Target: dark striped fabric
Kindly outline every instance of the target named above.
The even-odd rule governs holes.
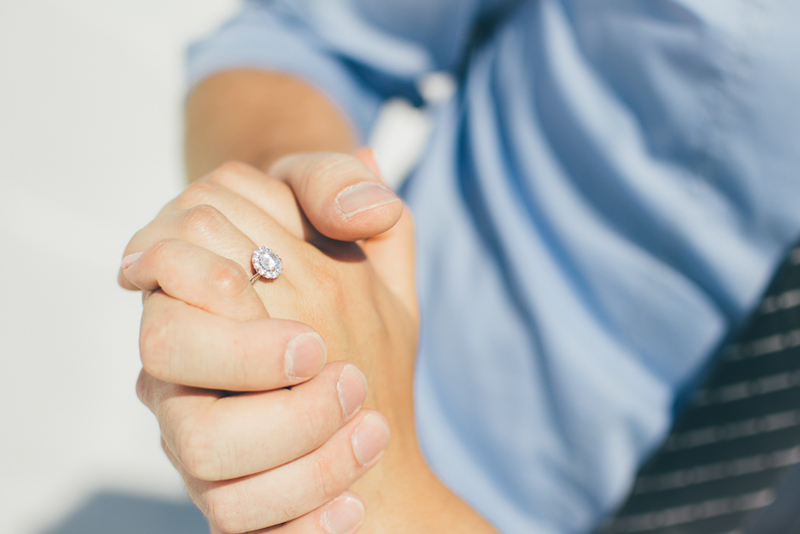
[[[628,499],[614,517],[599,530],[601,534],[800,534],[800,247],[793,250],[772,281],[760,306],[738,338],[722,352],[717,363],[676,422],[662,447],[640,470]]]

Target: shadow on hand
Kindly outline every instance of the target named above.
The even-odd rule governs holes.
[[[366,256],[361,248],[357,243],[340,241],[334,240],[321,235],[317,235],[309,242],[331,259],[342,262],[361,262],[366,261]]]
[[[57,525],[44,530],[39,534],[207,534],[208,525],[202,513],[190,502],[171,501],[145,496],[124,493],[112,490],[105,490],[94,494],[77,509]]]

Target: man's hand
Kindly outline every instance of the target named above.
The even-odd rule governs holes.
[[[186,106],[186,155],[189,180],[204,176],[227,160],[242,161],[271,172],[292,186],[251,197],[243,189],[239,192],[265,210],[294,236],[306,238],[340,261],[349,261],[328,238],[343,240],[369,238],[361,245],[375,273],[382,273],[383,295],[376,304],[389,305],[400,294],[413,295],[413,262],[395,255],[411,249],[412,234],[408,217],[401,217],[402,206],[387,190],[380,191],[358,183],[379,183],[369,154],[359,154],[367,169],[334,155],[330,162],[339,173],[334,182],[308,185],[325,179],[325,161],[307,159],[279,161],[283,155],[324,150],[345,153],[354,150],[355,137],[348,121],[334,104],[309,84],[286,75],[252,70],[231,70],[211,76],[193,89]],[[350,419],[312,453],[262,473],[221,482],[203,481],[189,475],[174,453],[171,458],[185,475],[191,493],[212,519],[234,532],[250,527],[286,501],[267,502],[250,484],[279,483],[261,476],[290,466],[334,443],[339,447],[331,463],[320,461],[312,479],[291,479],[284,490],[292,499],[283,516],[300,518],[262,531],[353,533],[365,515],[356,495],[346,492],[302,516],[326,495],[334,495],[346,479],[354,479],[382,455],[388,436],[383,418],[368,409],[378,406],[387,416],[396,435],[383,460],[354,485],[370,510],[363,532],[482,532],[492,530],[467,506],[440,484],[427,468],[415,441],[411,397],[412,359],[391,358],[395,365],[403,363],[404,369],[395,374],[363,364],[386,361],[386,353],[380,352],[358,360],[372,387],[364,408],[349,415]],[[264,308],[237,298],[248,290],[232,273],[230,258],[241,272],[256,243],[244,254],[219,237],[217,230],[238,224],[239,210],[211,209],[209,181],[227,185],[224,178],[248,172],[246,167],[227,165],[212,173],[212,179],[187,192],[185,205],[172,210],[185,212],[183,217],[174,214],[178,241],[207,243],[201,247],[215,252],[214,268],[197,269],[214,288],[191,304],[175,302],[160,317],[155,305],[161,299],[172,299],[161,285],[189,288],[192,277],[182,272],[183,261],[176,261],[164,276],[156,277],[159,289],[145,292],[145,307],[155,309],[147,324],[167,324],[162,343],[142,343],[145,367],[168,362],[196,340],[214,361],[244,370],[241,360],[261,361],[275,373],[289,369],[288,360],[296,363],[287,380],[299,380],[290,392],[325,381],[316,391],[336,390],[341,413],[349,413],[345,406],[359,397],[357,381],[353,380],[340,395],[338,386],[345,374],[327,371],[328,367],[345,364],[333,361],[314,375],[313,328],[289,320],[278,326],[276,336],[260,340],[253,331],[271,328]],[[248,433],[224,441],[215,429],[230,430],[221,411],[196,412],[201,432],[191,432],[192,418],[184,422],[179,404],[233,406],[222,401],[235,398],[242,404],[287,390],[229,395],[223,389],[246,391],[253,383],[237,386],[237,379],[215,388],[215,377],[227,376],[212,364],[204,373],[193,368],[197,362],[207,366],[209,360],[187,358],[185,368],[167,363],[162,366],[207,387],[174,386],[143,373],[139,391],[156,412],[165,435],[172,429],[202,458],[221,453],[218,464],[247,465],[237,459],[248,451],[273,450],[297,439],[297,433],[284,432],[266,437],[253,430],[255,425],[242,423]],[[156,234],[127,250],[122,286],[134,288],[126,278],[147,265],[148,247],[170,239]],[[228,339],[202,335],[219,327],[216,323],[182,319],[185,313],[217,311],[243,328],[231,328]],[[308,318],[277,313],[275,287],[286,282],[289,265],[307,265],[293,262],[276,244],[275,248],[286,260],[287,273],[273,283],[257,282],[259,294],[275,317]],[[342,330],[308,320],[329,342],[331,355],[339,354]],[[324,313],[332,308],[314,310],[313,300],[306,302],[306,311]],[[301,409],[309,424],[303,428],[319,428],[310,415]],[[260,244],[273,245],[271,234],[255,240]],[[333,439],[342,432],[351,436],[348,444]],[[293,357],[285,357],[289,344],[297,338]],[[347,462],[356,457],[356,472],[347,470]],[[284,406],[298,402],[299,395],[289,395]],[[375,281],[373,277],[357,276],[355,283]],[[259,320],[263,324],[248,331],[245,324]],[[263,411],[255,421],[259,424],[272,413]],[[253,448],[240,441],[258,437]],[[298,214],[298,202],[306,211],[307,220]],[[394,403],[398,393],[408,402]],[[296,379],[305,373],[314,377],[309,380]],[[225,304],[228,285],[232,298]],[[248,378],[241,370],[234,378]],[[168,253],[160,258],[169,266]],[[290,296],[292,287],[283,287]]]
[[[331,240],[291,216],[286,203],[274,201],[292,193],[286,185],[245,166],[229,165],[194,185],[162,211],[156,220],[137,234],[129,246],[124,275],[147,291],[145,304],[159,320],[143,319],[143,352],[154,353],[150,368],[179,383],[187,375],[192,383],[178,386],[146,376],[139,393],[160,419],[167,453],[185,477],[190,493],[220,532],[252,532],[298,516],[278,529],[338,532],[327,518],[337,506],[356,502],[352,496],[318,507],[352,483],[372,512],[364,526],[365,532],[492,532],[491,527],[439,482],[426,465],[416,441],[412,397],[418,314],[415,296],[412,222],[405,209],[396,225],[383,234],[356,244]],[[253,295],[274,318],[299,321],[313,327],[327,342],[332,358],[345,358],[364,370],[370,389],[362,410],[349,408],[352,393],[342,394],[342,382],[354,365],[332,362],[313,378],[290,389],[228,396],[217,389],[248,391],[268,384],[275,360],[261,368],[259,354],[246,351],[264,317]],[[284,258],[284,272],[277,280],[250,285],[249,257],[258,244],[267,244]],[[325,430],[319,442],[313,430],[327,427],[313,415],[326,408],[310,403],[311,412],[284,409],[294,402],[317,398],[326,406],[336,405],[332,436]],[[180,357],[192,334],[209,350],[209,358]],[[212,321],[213,312],[247,310],[261,318],[235,317],[226,326]],[[353,371],[344,389],[350,393],[365,382]],[[199,332],[221,330],[225,342],[214,349],[214,339]],[[307,453],[280,465],[273,460],[283,454],[290,457],[311,446]],[[388,443],[390,424],[395,436],[381,463],[376,465]],[[179,325],[180,333],[159,325],[164,321]],[[318,339],[300,327],[304,340]],[[147,344],[151,324],[156,343]],[[274,415],[281,417],[279,425],[271,426]],[[186,323],[174,318],[186,314]],[[222,278],[207,273],[226,273]]]
[[[283,157],[274,164],[267,173],[270,177],[284,181],[291,187],[303,212],[315,230],[330,238],[343,241],[353,241],[374,237],[387,231],[396,224],[403,211],[402,201],[380,180],[378,169],[371,150],[364,148],[354,152],[355,157],[334,153],[320,153],[298,154]]]
[[[161,212],[158,220],[136,235],[126,251],[121,280],[125,286],[146,290],[141,345],[144,368],[137,387],[141,398],[156,414],[163,429],[165,450],[186,479],[191,494],[213,522],[223,525],[227,531],[237,531],[238,512],[224,503],[245,484],[208,485],[204,482],[226,480],[271,469],[269,477],[263,475],[257,482],[263,490],[245,492],[235,508],[259,508],[257,502],[272,502],[281,514],[259,518],[264,525],[289,520],[338,494],[371,465],[369,456],[381,452],[389,436],[379,415],[356,414],[367,393],[363,376],[355,366],[332,362],[312,380],[290,390],[279,389],[301,383],[318,373],[326,358],[326,348],[319,334],[299,322],[270,319],[260,299],[243,277],[250,265],[236,264],[212,253],[207,248],[228,252],[241,235],[210,206],[210,195],[224,206],[237,194],[215,184],[233,179],[240,188],[252,183],[235,179],[243,173],[265,181],[265,177],[250,167],[234,164],[221,167],[208,181],[194,185]],[[297,187],[317,179],[314,169],[328,166],[353,169],[353,180],[347,182],[347,172],[338,175],[342,188],[378,178],[356,159],[344,155],[314,156],[294,160],[305,165],[301,173],[284,164],[290,182]],[[291,192],[274,181],[275,188],[259,199],[298,235],[320,238],[301,218]],[[321,525],[320,518],[330,527],[337,517],[356,521],[364,511],[352,492],[293,523]],[[271,391],[245,396],[226,396],[223,391]],[[390,198],[389,219],[403,204]],[[351,439],[360,429],[359,453]],[[295,465],[282,465],[303,456]],[[380,215],[372,221],[385,224]],[[244,246],[254,250],[254,242]],[[152,244],[144,255],[138,254]]]

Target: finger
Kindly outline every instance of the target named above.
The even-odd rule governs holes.
[[[223,257],[238,262],[246,272],[251,272],[250,259],[253,251],[256,247],[255,243],[224,214],[217,208],[208,204],[203,204],[182,210],[164,211],[132,237],[125,249],[123,259],[131,260],[130,256],[146,250],[154,244],[164,240],[175,239],[191,243],[207,249]]]
[[[383,233],[396,223],[402,212],[402,202],[382,181],[376,173],[356,157],[344,154],[323,152],[291,155],[278,160],[268,172],[268,176],[284,181],[290,185],[304,213],[316,230],[330,238],[346,241],[353,241]],[[255,190],[245,193],[258,204],[264,198],[264,194]]]
[[[383,177],[373,151],[370,147],[362,147],[355,150],[351,153],[354,157],[358,159],[363,163],[376,175],[383,181]]]
[[[119,286],[127,290],[134,291],[138,291],[141,289],[129,281],[125,276],[123,272],[124,269],[122,265],[118,271],[117,281]],[[125,260],[135,261],[135,254],[123,256],[123,260],[122,264],[124,265]]]
[[[305,230],[302,240],[282,226],[259,206],[240,194],[252,194],[253,200],[263,205],[271,203],[274,199],[271,195],[277,191],[291,192],[286,184],[266,178],[255,170],[251,173],[239,172],[214,172],[206,180],[193,185],[203,187],[203,195],[181,196],[162,210],[157,219],[134,236],[125,252],[131,253],[149,241],[174,237],[206,247],[220,255],[247,265],[256,243],[272,248],[283,260],[284,274],[267,284],[258,284],[257,290],[267,305],[272,316],[280,316],[281,306],[291,308],[291,303],[286,297],[285,284],[292,285],[292,279],[301,287],[306,279],[314,277],[313,269],[299,267],[311,265],[322,256],[332,256],[342,261],[357,261],[365,259],[362,252],[354,243],[344,244],[319,235],[315,230]],[[215,226],[224,231],[225,235],[208,235]],[[196,201],[209,202],[187,209],[180,209]],[[227,185],[239,189],[234,192]],[[313,239],[313,245],[305,241]],[[220,185],[216,180],[226,181]]]
[[[158,290],[147,296],[140,331],[140,351],[143,365],[147,372],[161,380],[197,387],[235,391],[260,391],[286,387],[306,380],[317,373],[327,359],[327,349],[320,335],[307,325],[295,321],[276,319],[260,319],[242,322],[218,316],[175,299]]]
[[[153,291],[160,288],[169,296],[214,314],[240,321],[270,317],[250,281],[250,274],[239,264],[192,243],[176,240],[162,240],[142,252],[123,257],[122,271],[126,279],[142,290]]]
[[[340,494],[378,462],[389,443],[390,435],[387,420],[377,412],[364,410],[315,451],[294,461],[271,470],[248,477],[222,482],[203,482],[187,477],[187,491],[209,521],[223,532],[241,533],[281,524],[309,513]]]
[[[361,247],[367,257],[386,286],[396,295],[415,318],[419,315],[416,294],[415,269],[415,242],[413,217],[406,206],[398,223],[386,232],[361,242]]]
[[[224,396],[226,392],[220,391],[190,387],[162,381],[149,374],[146,370],[142,369],[139,374],[136,386],[136,392],[140,401],[153,412],[160,424],[164,419],[164,409],[169,406],[170,399],[177,398],[192,398],[193,405],[196,410],[206,409],[211,406],[213,402]]]
[[[286,183],[272,178],[261,171],[247,164],[236,162],[229,162],[216,169],[203,179],[188,187],[181,195],[163,209],[185,209],[194,205],[207,204],[214,205],[227,214],[226,208],[234,202],[239,203],[245,200],[270,216],[295,237],[302,238],[312,229],[303,214],[294,193]],[[255,190],[258,194],[258,202],[251,196]]]
[[[125,250],[123,259],[130,261],[130,255],[143,251],[159,239],[174,238],[195,243],[210,249],[227,258],[236,259],[248,268],[247,260],[255,247],[252,242],[248,242],[249,253],[243,257],[241,247],[237,245],[241,234],[256,238],[269,231],[270,243],[274,245],[274,235],[288,232],[296,236],[302,236],[307,226],[293,198],[282,198],[283,202],[274,202],[268,215],[252,203],[231,191],[216,181],[205,179],[194,183],[164,207],[155,220],[134,235]],[[263,187],[271,191],[272,196],[290,192],[285,184],[269,179],[262,173],[247,165],[230,163],[222,166],[215,173],[223,175],[246,175],[266,183]],[[125,289],[139,289],[127,280],[120,269],[117,282]],[[258,228],[263,232],[253,232]]]
[[[367,389],[365,377],[354,365],[341,362],[332,362],[311,380],[292,388],[263,393],[224,395],[218,392],[169,384],[143,372],[137,390],[141,400],[156,415],[162,430],[162,437],[185,471],[197,480],[212,481],[227,480],[265,471],[305,455],[319,447],[359,412],[366,397]]]
[[[364,522],[365,516],[365,507],[359,496],[353,492],[348,490],[317,509],[307,514],[285,524],[263,530],[264,533],[281,534],[354,534]]]
[[[294,274],[301,274],[295,267],[306,263],[304,254],[312,248],[309,244],[303,250],[302,243],[285,229],[274,219],[249,202],[217,184],[220,195],[213,200],[218,207],[208,204],[202,204],[183,210],[162,210],[158,217],[134,235],[125,250],[125,260],[130,261],[130,256],[143,251],[158,242],[173,239],[190,242],[236,262],[249,274],[253,274],[252,255],[257,246],[267,244],[281,256],[284,265],[283,274],[274,280],[263,279],[256,284],[256,289],[267,306],[294,290],[291,280]],[[225,214],[231,214],[231,219]]]
[[[207,178],[191,185],[162,209],[157,218],[136,234],[126,248],[125,255],[143,250],[156,241],[155,236],[161,239],[174,238],[195,243],[216,251],[226,257],[230,255],[222,253],[227,247],[228,242],[236,239],[237,234],[243,234],[253,241],[257,241],[266,236],[273,240],[277,235],[301,238],[304,234],[303,220],[295,201],[286,198],[286,194],[291,194],[286,185],[268,178],[257,170],[242,164],[226,164]],[[259,183],[263,194],[269,196],[283,195],[282,202],[273,202],[269,212],[219,182],[225,178],[235,183],[234,176],[239,180],[247,180]],[[244,172],[239,169],[245,169],[251,172]]]
[[[298,518],[283,524],[251,532],[247,534],[355,534],[363,523],[365,516],[365,508],[363,502],[357,494],[348,490],[315,510]],[[229,534],[222,531],[213,525],[210,525],[211,534]]]

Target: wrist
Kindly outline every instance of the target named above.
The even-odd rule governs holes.
[[[441,482],[426,463],[417,446],[411,451],[407,443],[392,443],[381,462],[354,484],[352,489],[360,495],[366,506],[366,520],[359,530],[359,534],[374,534],[388,532],[395,534],[425,534],[457,532],[461,534],[496,534],[496,530],[464,501]]]
[[[329,99],[306,82],[288,75],[258,70],[234,69],[213,75],[198,84],[187,98],[185,117],[185,155],[187,174],[190,181],[198,179],[227,161],[240,161],[266,171],[273,162],[284,155],[297,152],[328,151],[349,153],[356,148],[356,137],[348,120]]]

